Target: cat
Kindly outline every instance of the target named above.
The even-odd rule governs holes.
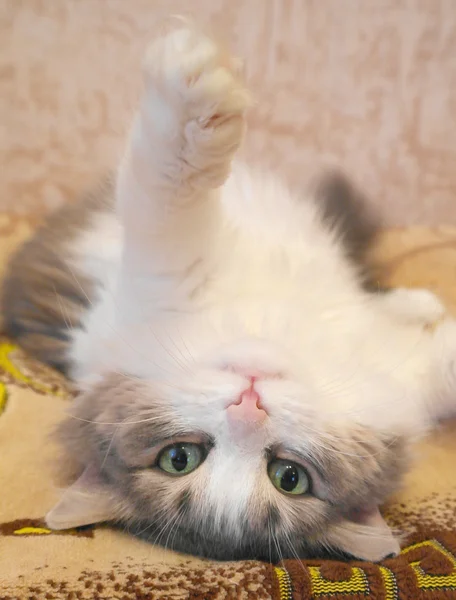
[[[455,408],[456,325],[430,290],[379,289],[367,258],[378,229],[356,188],[341,174],[329,174],[304,194],[292,190],[274,174],[246,166],[235,156],[245,133],[245,114],[252,102],[238,62],[213,39],[188,22],[181,22],[150,45],[144,64],[145,89],[117,172],[85,199],[58,210],[10,260],[1,304],[7,331],[32,355],[69,375],[80,391],[59,431],[66,464],[73,464],[78,474],[46,517],[48,525],[55,530],[103,522],[117,523],[158,545],[214,559],[260,559],[277,561],[285,557],[316,557],[328,552],[375,562],[400,552],[399,540],[383,520],[378,507],[398,488],[413,456],[413,443]]]

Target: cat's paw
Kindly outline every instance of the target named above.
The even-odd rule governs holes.
[[[145,61],[146,101],[150,117],[161,122],[156,125],[166,142],[175,144],[175,155],[180,161],[180,175],[191,183],[193,187],[217,187],[223,183],[229,171],[232,157],[240,145],[244,129],[244,112],[251,104],[251,96],[242,82],[240,63],[224,51],[217,43],[184,21],[179,27],[159,38],[149,47]]]
[[[430,376],[431,386],[431,391],[428,401],[429,412],[433,418],[438,421],[448,419],[452,419],[456,417],[456,319],[448,317],[439,323],[437,327],[433,328],[431,362],[431,372]]]
[[[443,304],[435,294],[428,290],[419,288],[399,288],[389,291],[382,299],[384,307],[391,313],[406,323],[415,324],[421,324],[426,327],[432,327],[438,324],[447,313],[446,309]]]

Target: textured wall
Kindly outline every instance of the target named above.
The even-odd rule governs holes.
[[[44,210],[70,198],[102,169],[114,162],[140,86],[139,63],[145,44],[161,13],[191,11],[223,31],[235,50],[248,59],[248,74],[260,104],[252,115],[246,151],[250,156],[275,165],[296,182],[314,170],[317,161],[339,162],[369,190],[373,202],[381,206],[390,223],[456,222],[456,0],[185,0],[0,0],[0,209],[25,212]]]

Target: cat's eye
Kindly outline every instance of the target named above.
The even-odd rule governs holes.
[[[198,444],[187,442],[182,442],[171,445],[163,449],[158,456],[157,463],[158,467],[167,473],[174,475],[185,475],[195,470],[203,461],[205,457],[204,449]]]
[[[294,462],[284,459],[275,459],[268,464],[268,474],[271,481],[278,490],[286,494],[297,495],[309,494],[311,490],[311,481],[310,477],[304,468]]]

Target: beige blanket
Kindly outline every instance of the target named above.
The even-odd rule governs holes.
[[[153,546],[105,526],[55,533],[46,528],[42,519],[59,494],[54,482],[52,465],[57,450],[46,437],[70,402],[64,380],[29,359],[7,339],[0,337],[0,599],[147,600],[189,599],[220,600],[231,599],[254,600],[281,599],[355,600],[370,598],[381,600],[410,599],[456,599],[456,437],[451,426],[444,428],[423,444],[421,460],[407,479],[405,487],[385,509],[390,522],[409,533],[402,554],[379,565],[357,562],[350,564],[326,561],[291,561],[275,566],[258,562],[218,563],[175,554]],[[382,278],[386,283],[429,287],[438,292],[452,310],[456,312],[456,229],[391,230],[385,233],[374,255],[382,264]],[[2,265],[13,247],[28,234],[28,227],[20,218],[0,217],[0,250]]]

